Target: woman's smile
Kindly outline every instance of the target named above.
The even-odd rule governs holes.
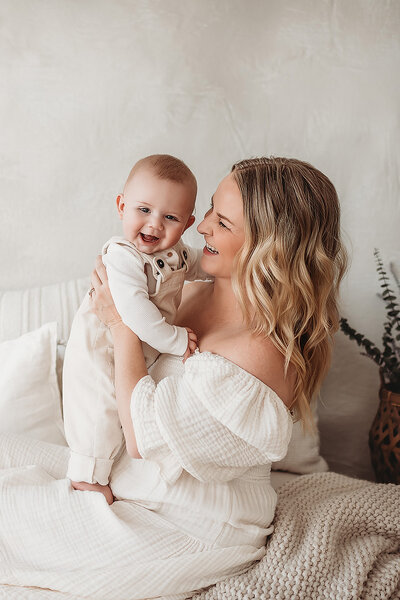
[[[218,254],[218,251],[212,246],[206,242],[206,244],[203,250],[203,253],[212,254]]]

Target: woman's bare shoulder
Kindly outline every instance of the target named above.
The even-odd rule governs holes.
[[[260,380],[273,390],[289,408],[292,404],[295,381],[295,374],[293,366],[289,366],[287,379],[284,376],[284,357],[269,339],[249,335],[238,338],[233,344],[231,339],[228,343],[221,342],[218,346],[214,348],[214,352],[220,354]]]

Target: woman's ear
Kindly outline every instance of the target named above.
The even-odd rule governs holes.
[[[185,226],[184,231],[190,227],[191,226],[192,226],[195,220],[195,219],[194,215],[191,215],[188,220]]]
[[[125,207],[124,198],[123,194],[119,194],[116,199],[117,208],[119,215],[120,219],[122,219],[123,218],[124,208]]]

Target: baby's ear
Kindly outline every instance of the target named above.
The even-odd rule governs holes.
[[[119,215],[121,219],[123,218],[124,208],[125,207],[124,198],[123,194],[121,194],[117,196],[116,200],[117,208]]]
[[[194,215],[191,215],[188,220],[184,229],[185,232],[190,226],[192,226],[195,220],[195,219]]]

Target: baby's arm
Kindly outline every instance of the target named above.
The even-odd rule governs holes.
[[[144,269],[145,264],[141,256],[134,249],[114,243],[108,247],[108,251],[103,257],[103,262],[106,266],[110,289],[117,309],[123,321],[138,337],[161,353],[167,353],[179,355],[184,355],[188,348],[189,342],[189,336],[186,328],[168,324],[154,303],[149,298],[147,278]]]

